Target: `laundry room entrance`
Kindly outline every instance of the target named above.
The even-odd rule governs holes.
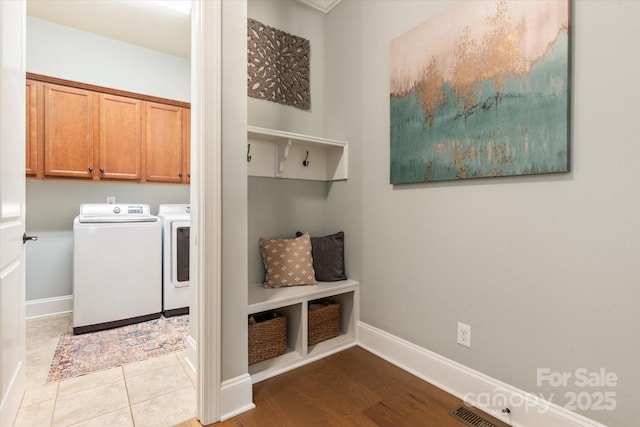
[[[95,1],[78,6],[78,2],[27,2],[26,98],[27,122],[26,233],[39,239],[26,247],[27,387],[42,383],[47,390],[58,387],[52,421],[78,422],[101,417],[117,417],[125,400],[133,417],[150,417],[148,409],[167,400],[178,403],[163,417],[179,422],[196,416],[195,338],[189,324],[189,306],[192,302],[189,274],[191,94],[190,16],[149,4],[113,5]],[[131,21],[144,22],[148,38],[156,38],[156,45],[144,45],[127,29]],[[93,395],[96,401],[85,400],[83,414],[74,409],[73,401]],[[182,211],[175,241],[172,232],[176,207]],[[103,405],[106,390],[121,400]],[[162,386],[148,388],[155,378],[164,380]],[[169,284],[178,266],[177,280]],[[27,406],[44,402],[23,401]],[[171,256],[179,248],[180,259]],[[108,30],[103,29],[106,22],[113,23]]]

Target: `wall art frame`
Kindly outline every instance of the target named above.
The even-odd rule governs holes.
[[[264,24],[248,17],[247,30],[248,60],[248,96],[295,107],[305,110],[311,110],[310,77],[310,58],[311,52],[310,41],[303,38]]]
[[[397,184],[505,176],[568,172],[570,168],[570,0],[465,0],[392,40],[390,44],[390,183]]]

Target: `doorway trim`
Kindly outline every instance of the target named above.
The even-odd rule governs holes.
[[[192,204],[191,219],[192,244],[197,255],[192,257],[190,270],[195,273],[196,290],[192,304],[192,319],[196,327],[197,379],[197,418],[204,426],[220,420],[220,404],[221,368],[220,364],[221,346],[221,225],[222,218],[221,192],[221,108],[222,2],[192,1],[191,30],[191,103],[192,113],[191,164],[192,168],[191,193]]]

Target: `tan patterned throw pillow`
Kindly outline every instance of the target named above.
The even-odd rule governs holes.
[[[305,234],[295,239],[271,239],[259,238],[259,245],[264,265],[266,271],[264,284],[265,288],[275,288],[288,286],[307,285],[313,285],[317,284],[315,277],[311,247],[311,243],[309,234]]]

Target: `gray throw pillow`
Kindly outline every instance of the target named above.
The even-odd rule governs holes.
[[[322,237],[311,237],[312,254],[316,280],[326,282],[338,281],[347,279],[345,272],[344,257],[344,232],[341,231],[334,234]],[[301,236],[302,232],[297,232],[295,236]]]

